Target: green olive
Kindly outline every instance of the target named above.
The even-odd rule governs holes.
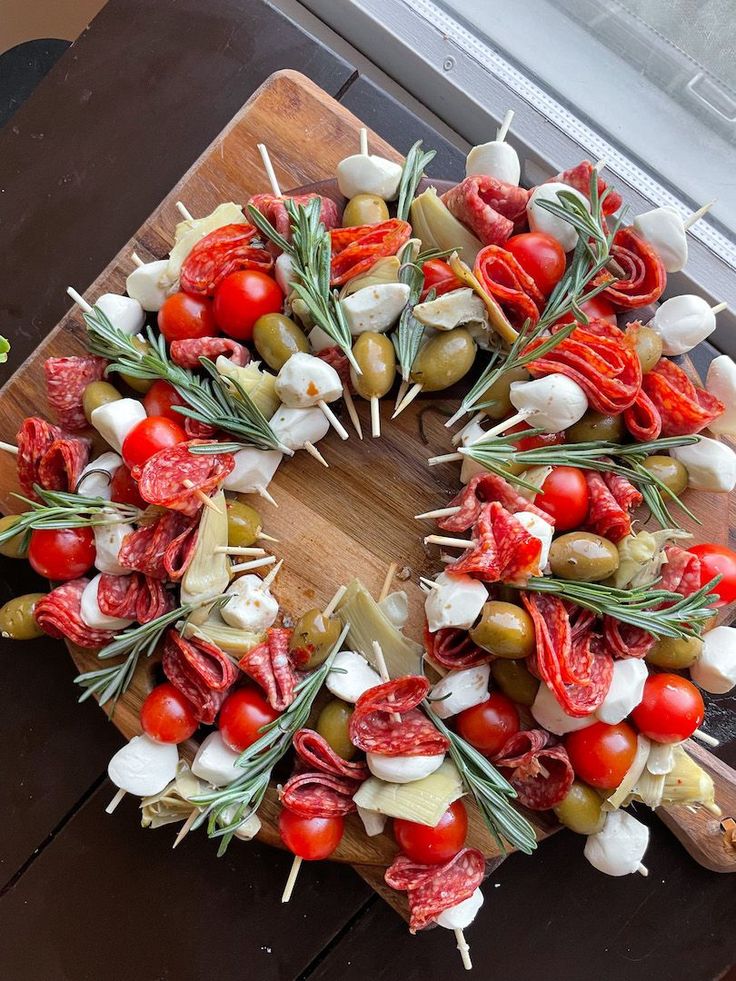
[[[475,359],[476,345],[469,331],[465,328],[460,327],[453,330],[436,334],[421,348],[414,362],[411,374],[412,381],[421,385],[423,390],[431,392],[446,389],[460,380],[471,368]]]
[[[673,638],[669,637],[661,637],[646,656],[646,661],[652,665],[670,670],[677,670],[690,667],[699,657],[703,649],[703,642],[700,638],[694,637]]]
[[[91,425],[91,415],[94,410],[101,406],[121,399],[123,397],[114,386],[108,382],[104,381],[94,381],[87,385],[84,390],[82,397],[82,401],[84,414],[87,420]]]
[[[153,379],[144,379],[123,374],[118,376],[131,388],[136,392],[142,394],[147,393],[153,383]],[[151,346],[147,341],[143,340],[136,336],[132,336],[131,342],[138,350],[144,353],[151,351]]]
[[[13,536],[0,544],[0,554],[9,558],[25,558],[27,553],[24,540],[26,536],[22,533]],[[0,532],[13,527],[20,519],[20,515],[8,515],[0,518]]]
[[[588,410],[579,421],[569,428],[565,432],[567,442],[576,443],[591,441],[604,441],[620,443],[625,433],[625,429],[622,415],[606,415],[593,410]]]
[[[36,604],[46,593],[31,593],[11,599],[0,608],[0,634],[4,637],[16,640],[29,640],[43,636],[44,632],[40,628],[35,620],[34,613]]]
[[[389,219],[389,213],[387,205],[383,199],[376,195],[366,193],[362,193],[354,196],[345,207],[342,220],[343,227],[378,224]]]
[[[529,671],[524,661],[520,660],[498,659],[491,663],[491,674],[494,681],[503,693],[514,702],[526,706],[531,706],[535,700],[540,682]]]
[[[656,454],[646,458],[643,463],[644,467],[655,477],[669,488],[675,495],[680,496],[688,486],[688,471],[682,463],[672,457]]]
[[[509,397],[510,387],[513,382],[520,381],[528,381],[530,377],[525,368],[517,367],[504,372],[484,391],[478,400],[478,404],[491,403],[490,405],[484,406],[483,410],[491,419],[498,420],[505,418],[510,412],[515,411]]]
[[[237,498],[227,499],[228,537],[228,545],[238,547],[251,547],[258,538],[262,528],[262,522],[259,514],[253,507]]]
[[[597,582],[606,579],[615,572],[619,564],[619,554],[615,545],[607,539],[595,534],[584,532],[571,532],[554,540],[550,548],[549,559],[553,574],[563,579],[587,582]]]
[[[535,635],[533,623],[528,613],[521,607],[516,604],[494,600],[486,603],[481,612],[481,617],[477,625],[469,631],[474,643],[502,658],[525,658],[533,652],[535,645]]]
[[[563,801],[553,809],[560,823],[579,834],[588,835],[601,831],[605,822],[606,815],[602,810],[602,800],[595,790],[581,781],[575,780]]]
[[[352,759],[356,752],[356,748],[350,740],[349,735],[350,720],[353,713],[353,706],[337,698],[327,703],[320,713],[317,720],[316,729],[324,738],[338,755],[346,760]]]
[[[643,374],[651,371],[661,358],[663,351],[663,344],[661,336],[649,327],[642,326],[638,328],[636,340],[636,352],[640,362]]]
[[[260,356],[271,369],[277,372],[294,353],[309,353],[309,344],[303,331],[291,318],[279,313],[270,313],[262,316],[255,322],[253,329],[253,343]]]
[[[351,379],[357,392],[365,399],[380,398],[386,395],[391,388],[395,379],[396,367],[395,349],[390,339],[384,334],[368,331],[359,335],[353,346],[353,354],[361,369],[362,375],[351,372]]]
[[[290,651],[307,652],[299,658],[298,666],[302,669],[311,669],[324,662],[338,639],[342,626],[342,622],[338,616],[325,617],[323,611],[316,609],[312,609],[303,614],[298,620],[293,632],[290,643]]]

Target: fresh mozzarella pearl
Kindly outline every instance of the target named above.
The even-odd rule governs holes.
[[[316,443],[327,435],[330,427],[329,421],[319,407],[297,408],[291,408],[281,405],[270,421],[270,426],[282,444],[293,450],[303,449],[306,442]]]
[[[467,446],[483,438],[485,434],[482,424],[482,419],[474,419],[462,429],[461,442],[463,446]],[[471,458],[467,456],[463,458],[460,475],[460,479],[463,484],[467,484],[474,476],[486,472],[484,467]]]
[[[436,579],[437,587],[430,589],[425,602],[425,608],[429,631],[434,632],[444,627],[455,627],[466,629],[472,627],[488,597],[487,589],[480,581],[467,575],[456,575],[442,572]]]
[[[340,301],[346,321],[353,336],[357,336],[367,331],[382,333],[388,331],[397,320],[409,299],[410,289],[408,285],[401,283],[385,283],[360,289]]]
[[[391,593],[378,604],[381,611],[386,617],[397,629],[402,630],[408,620],[409,612],[409,606],[407,594],[402,589]]]
[[[661,336],[663,345],[663,353],[668,356],[676,356],[689,352],[704,340],[716,329],[716,318],[709,304],[699,296],[686,294],[670,298],[659,306],[648,326]]]
[[[517,153],[513,147],[505,141],[494,140],[474,147],[469,151],[466,161],[466,176],[481,175],[491,176],[501,181],[518,186],[520,180],[521,170],[520,160]]]
[[[248,447],[234,454],[235,465],[233,469],[223,482],[223,489],[246,494],[251,493],[256,493],[267,488],[273,477],[284,455],[276,450],[264,450]]]
[[[736,684],[736,627],[719,626],[706,633],[703,638],[703,649],[699,658],[690,668],[690,674],[693,681],[705,691],[715,694],[722,694],[731,690]]]
[[[391,757],[369,752],[366,756],[366,761],[371,774],[387,782],[401,784],[408,783],[425,778],[440,767],[444,759],[444,754],[440,754],[428,756],[395,756]]]
[[[484,901],[484,897],[480,888],[476,888],[470,897],[456,905],[445,910],[436,917],[436,923],[440,926],[450,930],[465,929],[471,925]]]
[[[588,407],[588,401],[584,391],[576,382],[562,374],[551,374],[534,380],[513,382],[510,387],[509,396],[514,407],[525,414],[529,424],[536,428],[542,428],[551,433],[559,432],[573,425],[581,419]]]
[[[233,833],[235,837],[241,840],[248,841],[253,839],[258,834],[262,827],[261,822],[257,814],[253,813],[239,824]],[[223,809],[219,816],[219,822],[222,826],[226,826],[234,820],[236,812],[237,806],[234,804]]]
[[[213,731],[207,736],[199,747],[191,766],[192,773],[214,787],[225,786],[243,774],[243,768],[236,766],[236,762],[241,754],[232,750],[225,744],[219,731]]]
[[[135,335],[139,333],[145,324],[145,314],[143,308],[138,300],[131,297],[112,293],[107,293],[102,295],[97,299],[96,304],[102,311],[114,327],[128,335]]]
[[[264,585],[260,576],[249,574],[237,578],[227,589],[225,594],[231,598],[222,606],[220,612],[222,617],[230,626],[253,632],[266,631],[275,621],[279,610],[278,602]]]
[[[557,240],[565,252],[569,252],[575,248],[578,238],[578,233],[572,224],[546,210],[540,206],[539,201],[550,201],[560,205],[559,192],[563,191],[577,197],[589,212],[590,204],[585,196],[570,186],[560,182],[550,182],[537,186],[532,193],[527,204],[527,214],[530,227],[532,231],[543,232],[550,235]]]
[[[595,714],[591,714],[581,718],[576,718],[566,714],[552,692],[545,683],[541,682],[534,701],[531,707],[531,713],[536,721],[544,728],[557,735],[562,735],[588,727],[597,721]]]
[[[697,443],[671,448],[670,455],[684,465],[688,472],[688,485],[691,489],[714,492],[731,492],[736,485],[736,454],[726,444],[707,437],[700,436]]]
[[[118,560],[120,549],[126,536],[134,531],[133,525],[121,523],[93,526],[96,552],[95,559],[95,566],[100,572],[115,575],[129,574],[131,570],[121,565]]]
[[[598,708],[595,714],[599,720],[608,724],[617,724],[625,719],[642,700],[645,681],[648,676],[648,669],[646,663],[635,658],[614,661],[612,681],[604,700]]]
[[[489,697],[488,686],[490,671],[489,663],[474,667],[451,671],[432,687],[430,698],[431,710],[440,718],[445,719],[458,714],[466,709],[487,701]]]
[[[316,405],[319,400],[330,402],[342,396],[342,385],[337,371],[323,360],[307,353],[297,352],[286,361],[280,370],[275,385],[276,392],[286,406],[293,408],[304,408]]]
[[[636,217],[633,222],[633,227],[652,247],[659,256],[668,273],[680,271],[686,265],[688,257],[688,247],[685,227],[681,217],[673,207],[663,206],[651,210]]]
[[[81,595],[80,604],[80,616],[83,622],[92,629],[109,630],[120,630],[129,626],[133,621],[129,619],[109,616],[101,612],[98,601],[98,592],[101,576],[98,574],[88,582]]]
[[[721,355],[714,359],[709,366],[706,381],[706,389],[723,403],[725,408],[722,414],[709,424],[710,431],[719,434],[736,436],[736,364],[728,355]]]
[[[514,516],[525,528],[530,534],[541,542],[542,546],[539,562],[539,574],[543,571],[548,564],[549,552],[555,530],[551,524],[537,515],[527,511],[519,511]]]
[[[166,274],[169,260],[157,260],[145,264],[133,270],[126,280],[126,291],[129,297],[137,301],[145,311],[158,312],[168,297],[174,291],[175,285]]]
[[[148,416],[141,401],[130,398],[124,398],[97,407],[91,412],[90,421],[94,427],[114,450],[119,452],[126,437],[135,426]]]
[[[332,670],[328,673],[325,685],[334,696],[352,704],[356,703],[364,692],[381,684],[381,678],[360,653],[353,651],[342,651],[337,654],[332,663]]]
[[[356,154],[343,159],[337,166],[336,171],[338,186],[341,194],[350,199],[362,193],[375,195],[389,201],[396,197],[403,169],[401,165],[376,155]]]
[[[283,293],[286,295],[290,292],[292,284],[295,278],[291,257],[286,253],[282,253],[276,260],[274,266],[274,276]]]
[[[385,827],[387,819],[386,815],[357,806],[357,813],[363,824],[366,834],[370,837],[378,835],[382,833]]]
[[[159,793],[175,778],[178,759],[178,752],[175,744],[157,742],[144,735],[134,737],[113,756],[108,765],[108,776],[118,788],[136,796],[144,797]]]
[[[76,492],[82,496],[102,498],[109,501],[111,497],[111,478],[114,473],[123,463],[122,458],[115,452],[106,452],[90,462],[83,470],[77,483]]]
[[[320,326],[314,326],[308,334],[308,341],[313,352],[318,353],[322,351],[335,346],[335,342]]]
[[[587,837],[584,854],[593,867],[606,874],[613,876],[623,876],[637,871],[647,849],[649,837],[649,829],[624,810],[617,810],[609,813],[603,828],[600,832]]]

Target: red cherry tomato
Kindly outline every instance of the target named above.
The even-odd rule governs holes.
[[[173,407],[187,404],[170,383],[163,380],[156,380],[143,398],[143,404],[149,417],[156,416],[165,417],[183,427],[185,418],[182,414],[174,410]]]
[[[344,818],[340,816],[334,817],[303,817],[284,807],[279,816],[279,831],[283,842],[291,852],[305,860],[323,860],[333,853],[340,843],[344,830]]]
[[[111,493],[111,500],[116,502],[129,504],[145,510],[146,505],[139,493],[137,482],[134,480],[127,466],[121,464],[115,471],[112,476],[110,485]]]
[[[604,319],[615,325],[617,324],[616,310],[611,303],[600,295],[598,295],[584,302],[581,306],[582,311],[586,314],[589,319]],[[559,324],[572,322],[573,318],[572,313],[568,313],[555,322],[555,326]]]
[[[704,705],[702,697],[697,688],[686,678],[670,673],[650,674],[645,683],[642,701],[631,713],[632,720],[643,735],[652,740],[661,743],[678,742],[690,737],[701,724],[704,716]]]
[[[424,279],[422,298],[428,293],[433,288],[438,296],[456,289],[460,288],[463,284],[453,273],[448,263],[440,259],[432,259],[423,263],[422,268]]]
[[[542,433],[532,436],[524,437],[520,439],[514,444],[519,451],[528,450],[544,446],[558,445],[565,442],[565,435],[563,431],[558,433]],[[521,422],[507,431],[507,434],[523,433],[532,429],[526,422]]]
[[[723,576],[713,591],[719,595],[719,602],[714,605],[720,607],[736,600],[736,553],[727,547],[711,543],[704,543],[693,547],[688,550],[700,559],[700,585],[704,586],[717,576]]]
[[[446,811],[436,826],[432,827],[402,819],[394,819],[393,826],[394,836],[402,852],[415,862],[426,864],[435,864],[447,862],[463,847],[467,836],[468,826],[467,812],[461,800],[456,800]]]
[[[220,710],[218,724],[223,741],[234,751],[241,752],[257,740],[260,736],[262,727],[278,718],[279,713],[274,710],[255,686],[249,685],[234,690],[225,700]]]
[[[216,323],[212,303],[208,298],[177,292],[166,299],[159,311],[157,321],[160,332],[169,343],[175,340],[209,337],[217,333]]]
[[[180,743],[191,737],[198,727],[192,704],[171,684],[167,682],[159,685],[150,692],[142,705],[140,720],[144,733],[155,741],[166,743]]]
[[[551,236],[541,232],[529,232],[513,236],[507,240],[503,247],[513,255],[519,264],[535,283],[541,292],[547,297],[565,272],[566,264],[565,253],[560,244]]]
[[[492,692],[487,701],[467,709],[458,714],[456,721],[457,730],[463,739],[484,754],[492,756],[499,752],[508,738],[519,731],[520,726],[518,710],[512,701],[500,693]]]
[[[283,292],[273,278],[258,270],[242,270],[230,274],[221,281],[216,290],[214,300],[214,312],[216,321],[221,330],[229,336],[238,340],[248,340],[252,339],[254,323],[264,314],[281,312],[284,297]]]
[[[93,530],[88,527],[62,529],[39,529],[32,531],[28,551],[28,559],[33,569],[40,575],[52,580],[61,581],[74,580],[84,575],[93,566],[96,554]]]
[[[557,532],[575,529],[582,525],[587,517],[589,506],[589,492],[583,471],[577,468],[562,466],[555,467],[542,484],[541,492],[534,500],[535,505],[550,515],[555,519],[555,528]]]
[[[178,424],[163,416],[151,416],[140,421],[130,432],[125,439],[122,446],[122,455],[126,465],[130,469],[142,466],[149,458],[162,449],[170,447],[187,439],[186,433]]]
[[[625,721],[614,726],[600,722],[568,734],[564,741],[575,773],[582,781],[600,789],[612,789],[618,787],[633,761],[637,747],[637,739],[635,731]]]

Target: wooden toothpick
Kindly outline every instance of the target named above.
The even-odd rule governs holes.
[[[325,467],[329,469],[329,465],[321,453],[314,444],[309,441],[305,441],[303,448],[315,459]]]
[[[144,262],[135,251],[131,252],[131,259],[134,265],[139,268],[146,264]]]
[[[359,139],[360,141],[360,154],[365,156],[369,155],[368,140],[368,135],[367,128],[361,126]]]
[[[276,578],[283,564],[284,559],[281,559],[273,568],[266,577],[262,580],[262,588],[267,589],[270,587]]]
[[[189,815],[179,831],[173,844],[172,849],[176,848],[186,836],[190,830],[199,813],[199,808],[194,808]]]
[[[337,590],[323,611],[323,615],[326,617],[330,617],[337,607],[347,590],[346,586],[342,585]]]
[[[374,639],[372,646],[377,667],[383,683],[390,681],[390,677],[380,643]],[[391,717],[393,721],[400,724],[402,720],[399,712],[391,713]],[[394,696],[390,695],[388,701],[395,701]]]
[[[415,383],[409,390],[395,410],[392,416],[392,419],[396,418],[400,413],[404,411],[413,400],[419,395],[423,387],[420,383]]]
[[[126,791],[122,789],[119,789],[105,809],[107,814],[112,814],[126,795]]]
[[[318,399],[317,405],[323,413],[332,427],[333,427],[343,441],[349,439],[349,434],[326,403],[324,399]]]
[[[93,312],[93,308],[78,291],[71,287],[67,287],[67,293],[81,308],[84,312],[89,314]]]
[[[415,515],[415,520],[434,519],[439,519],[451,516],[457,513],[461,510],[460,506],[441,508]]]
[[[423,540],[425,545],[434,544],[445,547],[468,549],[473,546],[474,541],[435,535],[428,535]]]
[[[188,489],[193,489],[195,495],[202,504],[204,506],[218,514],[224,513],[217,506],[212,499],[199,488],[195,488],[192,479],[185,479],[181,482],[183,486]]]
[[[282,193],[267,149],[265,144],[259,143],[257,145],[273,194],[277,197],[282,197]]]
[[[292,864],[281,898],[281,903],[289,903],[299,872],[303,859],[299,856],[295,854]]]
[[[12,454],[17,455],[18,453],[18,447],[13,444],[2,441],[0,441],[0,449]]]
[[[264,548],[256,547],[231,546],[218,546],[213,550],[218,554],[225,554],[241,556],[256,557],[264,556],[267,554]]]
[[[471,970],[473,965],[470,956],[469,951],[470,949],[464,936],[464,931],[460,928],[455,928],[454,932],[457,943],[457,948],[460,952],[463,965],[466,970]]]
[[[362,427],[352,395],[348,383],[343,386],[343,397],[348,414],[360,440],[363,439]]]
[[[713,199],[713,200],[705,204],[695,211],[683,221],[683,225],[686,230],[691,227],[706,214],[710,211],[715,204],[717,199]]]
[[[266,556],[268,557],[256,559],[252,561],[232,565],[230,569],[230,574],[232,575],[236,573],[260,568],[272,565],[276,562],[276,556]]]
[[[706,733],[700,729],[696,729],[692,734],[693,737],[699,740],[709,747],[717,747],[720,745],[720,741]]]
[[[378,599],[378,603],[380,603],[387,597],[398,567],[398,563],[394,561],[389,565]]]
[[[505,141],[514,116],[514,111],[510,109],[505,113],[504,118],[496,133],[496,141],[501,142]]]
[[[177,201],[175,205],[180,214],[185,220],[190,221],[194,220],[193,216],[186,207],[181,201]]]

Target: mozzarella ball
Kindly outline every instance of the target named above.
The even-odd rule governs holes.
[[[366,756],[366,762],[371,773],[378,778],[391,783],[404,784],[425,778],[439,768],[444,760],[444,754],[440,754],[428,756],[387,756],[368,752]]]
[[[293,408],[304,408],[316,405],[321,399],[328,403],[342,396],[343,388],[337,371],[323,360],[307,353],[297,352],[286,361],[280,370],[275,385],[276,392],[286,406]]]
[[[702,652],[699,658],[690,668],[690,677],[701,689],[714,694],[722,694],[730,691],[736,684],[736,627],[718,626],[704,635]]]
[[[672,448],[669,452],[671,456],[683,464],[688,472],[688,487],[697,490],[728,493],[736,487],[736,454],[726,444],[700,435],[697,443]]]
[[[511,384],[508,397],[516,409],[524,414],[529,424],[535,428],[542,428],[551,433],[559,432],[573,425],[580,420],[587,410],[588,401],[584,391],[576,382],[564,375],[555,373],[529,381],[518,381]]]
[[[101,498],[107,500],[111,500],[111,477],[122,464],[122,458],[115,452],[106,452],[88,463],[82,472],[76,486],[76,493],[88,497]]]
[[[409,605],[407,593],[402,590],[398,590],[391,593],[387,596],[378,604],[379,608],[386,618],[399,630],[403,630],[409,616]]]
[[[282,444],[293,450],[303,449],[306,442],[314,444],[326,436],[330,428],[329,422],[319,407],[297,408],[291,408],[281,405],[270,421],[270,426]]]
[[[262,579],[254,574],[246,574],[235,580],[226,590],[226,595],[231,598],[221,607],[220,613],[225,622],[233,627],[252,632],[259,633],[271,627],[277,618],[279,607],[277,600],[264,585]]]
[[[165,788],[175,777],[179,757],[176,744],[156,742],[144,734],[133,738],[114,755],[108,765],[108,776],[118,788],[136,796],[144,797],[156,794]]]
[[[633,226],[637,233],[648,242],[659,256],[668,273],[680,271],[686,265],[688,257],[688,248],[686,232],[682,218],[673,207],[663,206],[651,210],[636,217],[633,222]]]
[[[714,434],[736,436],[736,364],[728,355],[720,355],[713,360],[709,366],[706,381],[706,388],[708,392],[720,400],[725,406],[723,413],[710,423],[708,427]]]
[[[131,625],[133,620],[105,615],[100,609],[98,601],[98,592],[101,576],[98,574],[88,582],[81,595],[80,604],[80,616],[83,622],[92,629],[109,630],[121,630]]]
[[[466,176],[481,175],[487,175],[518,187],[520,181],[521,169],[520,161],[517,153],[513,147],[505,141],[494,140],[471,148],[466,158]]]
[[[645,662],[636,658],[629,658],[614,661],[613,672],[611,684],[604,700],[598,708],[595,714],[599,720],[608,724],[617,724],[625,719],[642,700],[645,681],[648,676],[648,668]]]
[[[662,337],[663,353],[668,356],[676,356],[689,352],[709,336],[716,328],[716,318],[709,304],[699,296],[687,294],[669,298],[659,306],[648,326]]]
[[[430,698],[431,709],[439,718],[446,719],[458,714],[464,710],[487,701],[489,697],[488,685],[490,674],[490,664],[484,664],[479,666],[451,671],[432,687]]]
[[[478,580],[466,575],[457,575],[450,573],[441,573],[436,579],[437,587],[430,589],[425,602],[425,609],[429,631],[434,632],[444,627],[455,627],[466,629],[472,627],[488,597],[487,588]]]
[[[170,294],[175,291],[176,284],[171,282],[166,273],[169,261],[165,259],[147,263],[133,270],[126,280],[126,291],[129,297],[137,301],[145,311],[158,312]]]
[[[382,333],[387,331],[394,325],[409,299],[410,289],[408,285],[401,283],[384,283],[360,289],[339,301],[352,336],[358,336],[367,331]]]
[[[234,454],[235,466],[225,479],[222,485],[224,490],[247,494],[256,493],[267,488],[273,477],[284,455],[276,450],[263,450],[253,447],[248,447]]]
[[[594,713],[581,718],[576,718],[566,714],[551,690],[542,682],[539,686],[535,699],[531,707],[531,713],[536,721],[544,728],[556,735],[562,735],[585,728],[598,721]]]
[[[325,683],[327,688],[334,696],[352,704],[356,703],[363,693],[381,684],[381,678],[360,653],[353,651],[342,651],[337,654],[332,663],[332,668],[328,675]]]
[[[215,787],[225,786],[244,773],[243,768],[237,766],[236,762],[241,754],[232,750],[225,744],[219,731],[215,730],[207,736],[199,747],[191,766],[192,773],[209,784]]]
[[[319,326],[314,326],[308,334],[308,341],[313,352],[317,353],[335,346],[335,340],[329,335]]]
[[[238,824],[234,832],[234,836],[240,840],[249,841],[253,839],[258,834],[262,827],[260,819],[256,813],[252,813],[249,817],[246,818]],[[237,805],[233,804],[223,809],[219,816],[218,821],[223,827],[231,823],[235,818]]]
[[[541,542],[542,546],[539,562],[539,575],[544,570],[548,563],[550,549],[554,533],[554,527],[548,522],[539,516],[527,511],[519,511],[514,516],[525,528],[530,534]]]
[[[97,525],[93,526],[96,552],[95,559],[95,566],[100,572],[115,575],[122,575],[130,573],[130,569],[121,565],[118,559],[121,546],[126,536],[134,531],[133,525],[124,523],[113,523],[115,524]]]
[[[590,204],[585,196],[570,186],[560,182],[550,182],[538,186],[533,191],[527,204],[527,213],[530,229],[534,231],[544,232],[557,240],[565,252],[573,251],[578,241],[578,233],[574,226],[560,217],[551,213],[540,206],[539,201],[549,201],[560,204],[558,193],[562,191],[574,195],[590,212]]]
[[[114,327],[126,334],[132,336],[138,334],[145,324],[145,314],[142,306],[138,300],[129,296],[107,293],[100,296],[97,300],[96,305],[105,315]]]
[[[386,201],[393,200],[397,195],[403,169],[401,165],[380,156],[372,155],[356,154],[343,159],[337,166],[336,171],[337,181],[340,193],[350,199],[362,193],[376,195]]]
[[[115,451],[120,452],[125,438],[137,424],[147,417],[146,410],[141,401],[131,398],[123,398],[112,402],[101,405],[92,411],[90,418],[92,425]]]
[[[594,868],[611,876],[623,876],[637,871],[647,849],[649,838],[649,829],[624,810],[617,810],[609,813],[603,828],[600,832],[587,837],[584,852],[585,856]]]
[[[484,901],[484,897],[480,888],[476,888],[472,895],[465,900],[445,910],[436,917],[436,921],[439,926],[450,930],[465,929],[471,925]]]

